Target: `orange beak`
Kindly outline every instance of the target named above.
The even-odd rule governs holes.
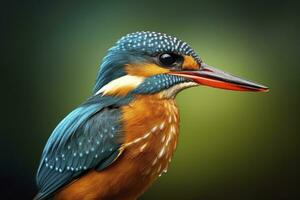
[[[209,66],[205,63],[201,63],[201,67],[199,70],[193,71],[184,71],[186,70],[178,71],[173,71],[169,73],[175,75],[176,75],[188,78],[201,85],[204,85],[212,87],[230,90],[242,91],[261,92],[266,92],[268,91],[268,87],[252,82],[245,80],[229,74],[222,71]]]

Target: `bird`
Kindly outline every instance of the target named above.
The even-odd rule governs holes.
[[[36,179],[38,190],[34,200],[54,199],[59,200],[77,200],[81,199],[90,200],[134,200],[139,198],[161,174],[166,173],[176,147],[179,135],[179,112],[175,100],[176,95],[181,91],[190,87],[203,86],[239,91],[262,92],[269,91],[266,86],[242,79],[208,65],[199,56],[187,43],[175,37],[163,33],[148,31],[140,31],[125,35],[114,44],[107,52],[100,65],[93,91],[90,97],[67,115],[52,132],[43,150],[37,172]]]

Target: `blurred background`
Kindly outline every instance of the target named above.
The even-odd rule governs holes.
[[[167,174],[163,176],[142,196],[141,200],[160,199],[203,199],[210,200],[233,199],[300,199],[300,142],[299,107],[300,97],[299,58],[300,42],[299,5],[288,1],[215,1],[211,0],[195,1],[184,0],[162,1],[111,1],[52,2],[44,1],[17,1],[1,2],[1,82],[1,141],[0,146],[1,199],[31,199],[37,191],[35,185],[35,174],[42,150],[51,132],[61,119],[90,95],[99,65],[108,48],[112,46],[117,39],[128,33],[143,30],[162,32],[176,36],[189,43],[206,63],[237,75],[270,86],[270,93],[243,93],[200,87],[187,90],[176,96],[181,113],[181,129],[179,145]]]

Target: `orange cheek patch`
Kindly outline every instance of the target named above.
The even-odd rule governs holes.
[[[125,67],[125,71],[130,75],[137,76],[149,77],[155,75],[166,73],[168,73],[170,70],[157,66],[159,65],[151,64],[129,64]]]
[[[199,69],[200,66],[199,65],[195,60],[193,57],[189,56],[184,56],[184,61],[182,67],[185,70],[195,70]]]

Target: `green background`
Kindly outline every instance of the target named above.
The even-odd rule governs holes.
[[[36,192],[34,176],[43,147],[49,135],[58,122],[69,112],[87,98],[91,93],[99,63],[109,47],[122,36],[128,33],[143,30],[162,32],[176,36],[189,43],[206,63],[231,73],[270,86],[270,93],[248,93],[227,91],[204,87],[199,87],[186,90],[176,96],[181,115],[181,128],[179,144],[167,174],[160,177],[141,199],[205,199],[209,200],[226,199],[293,199],[300,198],[300,176],[299,87],[300,83],[299,74],[299,8],[297,4],[287,1],[198,1],[116,1],[111,1],[53,2],[41,1],[3,2],[1,8],[1,51],[2,86],[1,99],[2,103],[1,138],[1,194],[4,199],[31,199]]]

